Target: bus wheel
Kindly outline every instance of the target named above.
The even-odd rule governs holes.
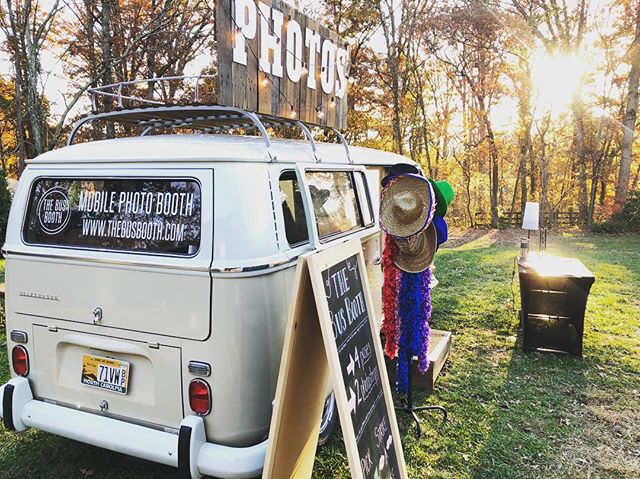
[[[332,392],[327,398],[325,402],[321,423],[320,428],[318,444],[321,447],[325,445],[331,438],[337,422],[338,414],[334,393]]]

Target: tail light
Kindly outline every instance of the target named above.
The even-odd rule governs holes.
[[[211,391],[208,383],[200,379],[193,379],[189,386],[189,401],[191,409],[198,415],[207,415],[211,409]]]
[[[15,346],[12,351],[12,365],[15,372],[17,374],[24,377],[28,375],[29,371],[29,361],[27,349],[22,346]]]

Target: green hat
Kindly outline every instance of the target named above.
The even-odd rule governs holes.
[[[429,181],[433,188],[435,194],[436,200],[436,215],[443,216],[443,217],[447,214],[448,207],[452,200],[454,199],[455,195],[454,191],[450,184],[445,180],[436,181],[430,178]]]

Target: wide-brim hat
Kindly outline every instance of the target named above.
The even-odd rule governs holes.
[[[398,250],[393,261],[397,267],[406,272],[411,273],[419,273],[424,271],[432,265],[436,253],[437,239],[436,231],[434,225],[430,224],[429,226],[418,234],[412,236],[406,239],[396,240]]]
[[[380,207],[380,225],[384,232],[397,239],[402,239],[410,237],[425,229],[431,222],[435,213],[435,197],[433,189],[427,179],[418,175],[408,174],[392,178],[382,191]]]
[[[433,188],[436,199],[436,214],[443,217],[446,215],[449,205],[455,196],[455,192],[451,186],[446,180],[442,180],[436,181],[432,179],[428,180]]]
[[[436,214],[433,219],[432,223],[436,231],[437,239],[437,248],[448,240],[448,226],[444,218]]]

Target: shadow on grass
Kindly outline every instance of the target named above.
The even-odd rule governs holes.
[[[503,384],[495,391],[496,403],[486,441],[480,450],[470,476],[474,478],[509,478],[560,477],[557,470],[549,470],[557,464],[550,458],[562,445],[563,439],[573,434],[572,415],[567,412],[585,406],[587,381],[583,371],[592,365],[570,356],[548,353],[524,353],[514,348],[510,354],[510,359]]]
[[[2,430],[0,437],[1,448],[0,457],[0,478],[23,479],[77,478],[82,479],[123,478],[133,479],[148,478],[178,478],[176,469],[66,439],[39,431],[29,430],[21,434],[9,433]]]

